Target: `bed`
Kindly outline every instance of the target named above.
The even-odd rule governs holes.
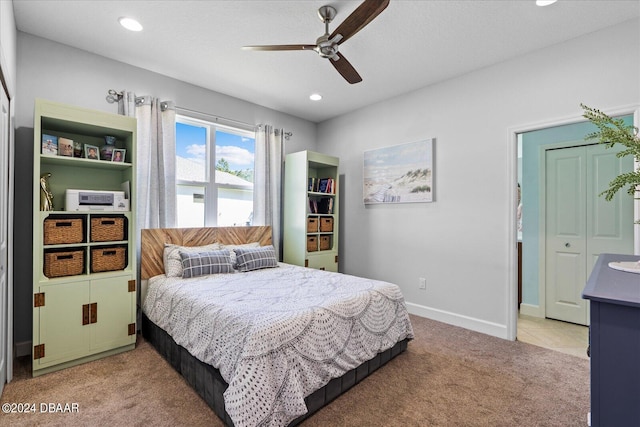
[[[279,426],[296,425],[405,350],[413,333],[400,288],[390,283],[278,263],[271,242],[271,227],[261,226],[141,230],[141,277],[143,281],[142,334],[186,380],[228,426]],[[177,253],[183,270],[175,270]],[[227,255],[232,259],[233,270],[229,272]]]

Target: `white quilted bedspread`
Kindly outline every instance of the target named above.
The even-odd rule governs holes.
[[[195,357],[217,368],[229,386],[224,395],[226,409],[236,426],[284,426],[306,412],[304,397],[401,340],[413,337],[413,332],[400,288],[393,284],[336,273],[304,268],[280,263],[279,267],[245,273],[225,274],[189,279],[158,277],[150,279],[143,309],[148,318],[164,330]]]

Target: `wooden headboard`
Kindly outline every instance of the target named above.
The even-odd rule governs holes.
[[[164,273],[163,257],[164,245],[168,243],[183,246],[199,246],[217,242],[223,244],[238,244],[258,242],[263,246],[272,244],[272,231],[270,226],[247,226],[243,227],[224,227],[145,229],[141,230],[141,279],[146,279]]]

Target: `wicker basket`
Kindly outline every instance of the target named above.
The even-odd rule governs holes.
[[[95,248],[91,249],[91,273],[108,271],[123,270],[126,266],[126,247],[117,247],[109,247]]]
[[[332,232],[333,230],[333,217],[322,217],[320,220],[320,231],[323,232]]]
[[[331,236],[320,236],[320,250],[327,250],[331,249]]]
[[[44,225],[43,229],[44,233],[44,245],[65,244],[73,244],[83,242],[83,230],[82,219],[78,218],[48,218],[44,220]]]
[[[307,252],[311,252],[318,251],[318,240],[317,236],[307,236]]]
[[[44,275],[49,278],[78,275],[82,274],[84,266],[84,250],[74,250],[70,251],[44,252]]]
[[[314,233],[318,232],[318,218],[316,217],[307,217],[307,233]]]
[[[94,242],[119,241],[124,240],[124,217],[95,217],[91,219],[90,225],[91,225],[90,231],[91,241]]]

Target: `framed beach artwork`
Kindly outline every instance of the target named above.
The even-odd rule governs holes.
[[[365,204],[382,204],[432,202],[434,190],[433,183],[433,150],[434,138],[372,150],[364,151],[363,186],[363,196]]]

